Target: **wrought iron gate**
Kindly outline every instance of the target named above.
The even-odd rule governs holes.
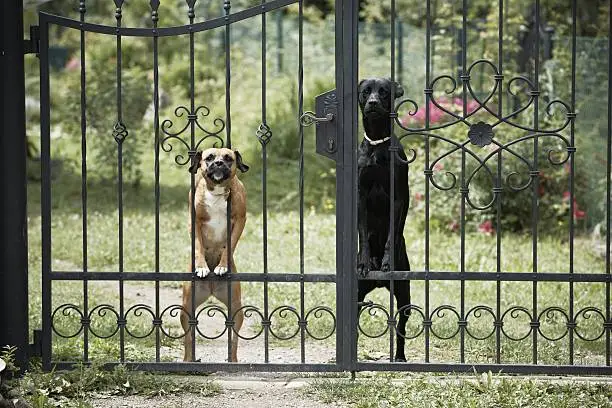
[[[333,283],[348,276],[348,270],[342,268],[343,258],[339,255],[336,273],[304,274],[304,203],[303,199],[304,131],[298,119],[303,113],[303,2],[299,0],[263,0],[260,5],[232,13],[230,0],[223,1],[223,16],[195,23],[195,0],[186,0],[188,25],[159,28],[160,0],[150,0],[150,28],[130,28],[122,26],[123,0],[116,0],[115,27],[87,22],[87,1],[81,0],[79,4],[80,19],[76,20],[40,12],[42,204],[42,237],[43,301],[42,355],[45,368],[71,366],[75,362],[59,361],[53,356],[53,339],[81,339],[82,361],[91,361],[90,346],[93,339],[113,339],[119,341],[119,355],[116,362],[147,370],[202,371],[219,369],[233,371],[335,371],[347,368],[348,356],[340,346],[332,363],[307,363],[305,339],[324,340],[335,335],[339,344],[346,344],[345,310],[338,311],[322,305],[305,309],[305,283]],[[173,154],[176,165],[188,167],[198,151],[211,146],[232,148],[231,80],[232,76],[230,35],[233,23],[257,18],[261,22],[262,74],[261,123],[253,132],[261,145],[263,167],[262,184],[263,218],[263,270],[259,273],[227,273],[224,277],[210,276],[210,280],[233,282],[263,282],[264,308],[246,305],[234,311],[208,304],[198,311],[192,294],[190,310],[178,304],[161,308],[160,303],[160,282],[191,282],[192,290],[197,279],[193,273],[160,273],[160,154]],[[298,61],[296,71],[298,115],[295,122],[300,137],[299,182],[300,271],[296,273],[268,273],[267,234],[266,173],[267,147],[274,131],[274,124],[269,124],[266,117],[267,61],[266,21],[268,13],[291,5],[297,6]],[[80,31],[80,118],[81,142],[82,271],[60,271],[52,266],[52,210],[49,33],[53,27]],[[122,70],[123,40],[132,37],[149,38],[152,44],[155,169],[155,254],[155,271],[131,274],[124,266],[124,149],[129,149],[130,128],[123,120]],[[113,36],[116,40],[116,121],[110,132],[116,144],[117,170],[118,270],[111,272],[93,271],[88,266],[88,207],[87,114],[87,102],[91,96],[87,94],[86,37],[93,34]],[[225,58],[225,117],[212,118],[212,109],[194,97],[196,82],[194,67],[198,58],[194,51],[195,35],[216,28],[223,29],[223,51]],[[231,339],[237,335],[243,342],[264,337],[264,353],[261,363],[167,362],[160,351],[164,338],[179,339],[192,335],[194,357],[196,341],[227,338],[227,360],[231,360]],[[342,63],[354,59],[356,50],[352,41],[357,23],[355,8],[346,8],[338,1],[336,34],[337,88],[327,99],[333,103],[333,126],[348,121],[345,131],[352,135],[351,124],[355,122],[352,85],[356,81],[354,64]],[[176,118],[160,118],[159,40],[169,36],[189,36],[189,106],[178,106],[174,111]],[[300,286],[300,303],[270,308],[268,300],[268,284],[290,281]],[[287,340],[300,338],[300,356],[295,363],[272,363],[269,355],[271,339]],[[125,351],[127,338],[155,337],[155,362],[131,362]],[[124,290],[125,281],[155,282],[155,302],[127,306]],[[83,304],[52,302],[52,285],[61,281],[82,282]],[[88,296],[88,289],[94,282],[109,281],[117,283],[119,305],[93,303]],[[345,160],[352,160],[351,151],[340,144],[333,149],[337,156],[337,174],[350,182],[338,182],[338,197],[350,196],[352,172],[340,164]],[[253,335],[243,335],[234,327],[237,314],[259,316],[261,328]],[[223,316],[225,329],[211,336],[200,329],[198,322],[214,316]],[[312,334],[307,323],[324,315],[334,323],[325,334]],[[177,321],[180,312],[188,315],[190,331],[176,335],[167,326],[169,321]],[[273,319],[295,317],[295,330],[288,334],[275,333]],[[130,327],[130,318],[151,316],[150,329],[141,334]],[[95,319],[112,315],[117,321],[109,331],[101,331],[95,327]],[[63,317],[79,320],[69,329],[58,326],[57,319]],[[195,239],[191,226],[191,269],[195,270]],[[338,297],[347,301],[336,303],[341,310],[348,302],[341,285],[337,285]],[[349,247],[343,250],[343,237],[339,233],[337,254],[345,255]],[[227,226],[231,230],[231,197],[228,201]],[[228,303],[231,304],[232,285],[228,285]],[[196,185],[191,174],[191,190]],[[229,233],[227,246],[231,247]]]
[[[488,370],[504,372],[610,374],[612,322],[610,304],[612,276],[610,268],[610,183],[612,103],[608,100],[608,121],[606,195],[606,267],[602,273],[574,273],[576,118],[576,0],[572,0],[570,101],[555,99],[543,101],[540,80],[540,0],[535,0],[535,48],[533,52],[533,77],[506,74],[504,67],[504,0],[499,0],[498,59],[469,58],[467,0],[463,0],[460,34],[461,62],[459,72],[432,73],[432,0],[425,0],[425,76],[422,89],[409,89],[391,113],[397,138],[408,152],[411,180],[422,182],[424,245],[422,266],[412,271],[371,272],[365,279],[390,281],[389,300],[387,304],[370,302],[358,310],[356,265],[357,243],[357,139],[359,118],[357,105],[359,1],[336,0],[335,31],[336,90],[319,98],[317,112],[308,115],[303,108],[303,0],[263,0],[260,5],[232,13],[230,0],[223,1],[224,16],[195,23],[195,0],[187,0],[189,24],[178,27],[158,27],[160,1],[151,0],[150,28],[122,27],[123,0],[116,0],[115,27],[86,22],[86,1],[80,0],[80,20],[40,13],[43,299],[42,355],[45,368],[72,366],[74,362],[57,361],[52,354],[53,337],[82,337],[82,361],[90,361],[89,346],[91,338],[119,337],[120,355],[115,363],[147,370],[178,371],[455,371]],[[241,273],[207,279],[263,283],[264,310],[251,305],[228,311],[213,305],[197,311],[193,303],[190,311],[177,304],[162,309],[159,298],[160,282],[197,282],[192,273],[160,272],[159,202],[160,192],[159,156],[174,149],[176,165],[187,166],[202,147],[211,142],[232,148],[231,81],[232,75],[230,33],[235,22],[257,18],[262,20],[262,118],[256,134],[261,147],[264,170],[262,181],[264,270],[260,273]],[[87,172],[87,74],[85,58],[81,58],[81,131],[82,271],[62,271],[52,267],[52,211],[49,31],[52,26],[79,31],[81,55],[85,54],[87,33],[116,37],[116,121],[111,133],[117,148],[117,201],[119,268],[111,273],[88,269]],[[275,125],[266,118],[266,13],[298,4],[298,116],[295,123],[300,136],[300,274],[268,273],[267,264],[266,156]],[[123,262],[123,153],[131,131],[122,119],[122,38],[149,37],[152,46],[155,155],[155,271],[140,273],[126,272]],[[317,151],[336,160],[336,273],[304,274],[304,204],[303,200],[304,128],[309,119],[317,123]],[[562,147],[562,153],[548,152],[548,163],[554,166],[568,165],[568,273],[538,270],[540,188],[542,179],[541,140],[553,137]],[[195,339],[227,338],[229,360],[231,339],[237,336],[245,341],[264,336],[264,354],[262,363],[165,362],[160,351],[164,337],[177,338],[164,325],[181,312],[189,314],[190,335]],[[225,117],[212,120],[212,130],[205,121],[213,110],[194,98],[195,74],[194,34],[224,27],[225,83]],[[189,84],[191,91],[189,106],[176,106],[175,119],[160,118],[158,57],[160,37],[189,36]],[[513,272],[503,269],[503,198],[522,191],[530,192],[532,270]],[[457,272],[432,265],[430,197],[437,191],[459,199]],[[474,271],[467,268],[467,219],[469,210],[494,212],[495,269]],[[275,316],[291,314],[297,323],[291,338],[299,336],[300,359],[294,363],[270,362],[270,339],[280,338],[271,325]],[[321,305],[307,310],[304,302],[305,284],[326,282],[336,284],[335,310]],[[408,313],[411,329],[405,335],[409,347],[420,348],[423,356],[403,362],[393,362],[398,316]],[[300,304],[268,308],[268,283],[293,282],[300,285]],[[132,363],[125,353],[126,337],[155,337],[155,361]],[[317,340],[336,335],[335,362],[307,363],[306,338]],[[52,284],[59,281],[82,282],[84,296],[82,305],[66,303],[53,308]],[[389,338],[388,361],[369,362],[359,358],[358,333],[364,338]],[[555,305],[539,308],[538,290],[547,281],[567,284],[568,309]],[[87,286],[100,281],[117,282],[119,308],[106,304],[90,305]],[[155,304],[125,305],[124,282],[154,282]],[[575,340],[605,343],[602,364],[575,364]],[[390,79],[397,80],[410,68],[396,61],[397,1],[390,0]],[[605,304],[576,307],[575,286],[581,284],[605,284]],[[552,343],[568,340],[567,359],[554,364],[541,364],[537,346],[543,342]],[[504,284],[523,281],[530,285],[532,305],[504,304]],[[431,300],[432,288],[437,282],[457,282],[460,306],[447,302],[436,306]],[[493,282],[494,303],[470,305],[469,284],[476,282]],[[233,329],[237,312],[258,315],[262,329],[251,338]],[[394,281],[413,281],[413,295],[422,299],[396,311]],[[531,339],[529,361],[504,358],[503,343]],[[198,329],[198,319],[222,314],[226,329],[211,337]],[[472,361],[466,350],[468,341],[483,342],[494,339],[487,361]],[[482,172],[490,180],[491,188],[484,204],[470,196],[470,187]],[[494,86],[484,96],[476,92],[472,77],[480,69],[489,69]],[[438,360],[431,357],[434,339],[456,343],[456,356]],[[309,331],[309,321],[324,314],[333,318],[333,330],[320,337]],[[143,335],[130,331],[130,316],[151,316],[151,329]],[[116,325],[110,333],[97,333],[91,321],[106,314],[116,317]],[[55,316],[74,315],[80,320],[72,332],[63,332],[54,326]],[[541,111],[549,112],[556,107],[565,118],[560,125],[543,124]],[[366,318],[383,315],[384,329],[374,334],[361,324]],[[509,320],[524,317],[525,329],[517,335],[507,329]],[[443,81],[449,87],[441,91],[457,96],[457,109],[439,99]],[[458,153],[458,176],[453,169],[443,170],[442,161]],[[516,158],[523,168],[503,174],[506,157]],[[563,330],[551,334],[542,327],[547,320],[559,320]],[[578,323],[596,319],[594,336],[585,335]],[[436,327],[436,321],[452,315],[451,330],[443,333]],[[485,333],[475,332],[474,321],[486,317],[491,322]],[[500,129],[518,129],[524,133],[518,138],[504,138]],[[514,147],[523,142],[532,143],[530,155],[518,153]],[[432,118],[435,111],[451,119],[439,125]],[[526,111],[532,116],[527,126],[519,119]],[[194,237],[191,242],[191,268],[195,265]],[[411,118],[422,115],[422,124],[414,126]],[[512,86],[521,84],[524,101]],[[432,146],[447,145],[446,151],[434,150]],[[402,158],[392,153],[391,166]],[[396,153],[400,147],[392,143],[388,150]],[[439,181],[440,172],[447,174],[446,183]],[[519,171],[526,171],[527,181],[520,179]],[[411,261],[421,255],[409,252]],[[185,124],[172,128],[183,117]],[[453,137],[441,132],[451,128]],[[416,101],[421,93],[425,104]],[[483,154],[485,146],[494,147]]]

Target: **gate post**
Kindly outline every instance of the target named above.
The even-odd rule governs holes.
[[[336,84],[339,103],[338,116],[338,130],[340,128],[337,158],[337,195],[336,214],[337,230],[336,234],[337,278],[337,352],[336,360],[344,371],[355,371],[357,351],[357,296],[356,273],[357,238],[357,150],[358,111],[357,100],[358,68],[358,0],[336,0]]]
[[[16,361],[25,370],[28,354],[28,286],[27,263],[26,162],[24,53],[23,10],[22,0],[2,0],[0,16],[2,34],[0,36],[0,83],[2,132],[0,136],[0,189],[2,196],[2,206],[0,206],[2,251],[0,255],[0,346],[10,345],[18,347]]]

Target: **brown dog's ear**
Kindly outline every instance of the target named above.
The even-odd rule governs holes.
[[[189,172],[193,174],[196,174],[201,162],[202,158],[202,151],[198,151],[192,158],[192,162],[190,167],[189,168]]]
[[[234,151],[236,159],[236,167],[243,173],[247,172],[249,170],[249,166],[244,163],[243,164],[242,157],[239,151],[235,150],[237,151]]]
[[[395,82],[395,98],[399,98],[403,96],[404,94],[404,90],[402,86],[397,82]]]

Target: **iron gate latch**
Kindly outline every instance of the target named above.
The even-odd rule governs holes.
[[[24,54],[38,54],[39,52],[40,34],[39,30],[39,26],[34,25],[30,27],[30,39],[24,39]]]
[[[310,126],[316,123],[316,152],[335,161],[337,160],[337,149],[338,145],[337,134],[337,120],[335,120],[337,116],[338,102],[335,88],[320,95],[315,98],[315,113],[309,111],[305,112],[300,118],[300,124],[303,126]]]

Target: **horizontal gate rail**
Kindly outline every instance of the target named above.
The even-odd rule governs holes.
[[[436,272],[416,271],[403,271],[385,272],[373,271],[363,280],[418,280],[441,281],[492,281],[515,282],[527,281],[550,282],[612,282],[612,276],[607,274],[593,273],[575,273],[571,274],[565,273],[543,272],[534,273],[530,272],[449,272],[438,271]]]
[[[519,374],[579,375],[612,375],[612,367],[608,366],[559,365],[505,364],[460,364],[424,363],[364,363],[360,362],[356,364],[356,371],[397,371],[420,372],[457,373],[491,372],[496,373]],[[149,363],[127,362],[120,365],[133,369],[161,372],[200,372],[208,370],[221,370],[227,372],[335,372],[344,371],[336,364],[312,364],[242,363],[184,363],[165,362]],[[54,362],[53,365],[60,370],[72,369],[83,362]],[[112,368],[117,366],[121,363],[105,363],[104,368]]]
[[[160,281],[164,282],[175,281],[191,281],[194,274],[182,272],[161,273],[151,272],[91,272],[51,272],[50,275],[53,281],[78,281],[82,280],[95,281],[113,281],[121,279],[125,281]],[[286,273],[236,273],[223,276],[207,276],[206,282],[223,281],[258,282],[323,282],[336,283],[336,275],[330,274],[308,274]]]
[[[532,272],[505,272],[501,273],[491,272],[452,272],[438,271],[434,272],[418,271],[402,271],[388,272],[372,271],[363,280],[401,280],[430,281],[477,281],[530,282],[534,281],[543,282],[603,282],[601,283],[612,282],[612,275],[596,273],[578,273],[570,274],[566,273],[540,272],[536,274]],[[53,271],[50,275],[53,280],[61,280],[66,281],[75,280],[110,281],[122,279],[126,281],[190,281],[192,277],[191,273],[179,272],[165,272],[160,274],[153,272],[124,272],[122,276],[117,272],[97,272]],[[333,283],[337,281],[335,274],[302,274],[288,272],[282,273],[250,273],[246,272],[220,277],[208,277],[207,280],[216,281],[223,281],[228,280],[246,282],[328,282]]]
[[[212,371],[235,372],[335,372],[342,371],[338,365],[334,364],[322,364],[300,363],[287,364],[275,363],[227,363],[177,362],[164,362],[148,363],[127,362],[123,363],[108,363],[101,365],[108,370],[119,365],[132,369],[147,371],[166,372],[200,372]],[[58,369],[63,370],[73,369],[78,365],[84,364],[81,362],[57,362],[52,364]]]
[[[608,375],[612,374],[612,367],[608,366],[586,366],[576,365],[572,366],[564,365],[526,364],[467,364],[419,363],[358,363],[356,368],[360,371],[400,371],[423,372],[456,373],[463,373],[486,372],[516,374],[542,374],[559,375],[563,374],[568,375]]]
[[[238,12],[225,16],[216,18],[198,23],[172,27],[152,28],[117,27],[84,22],[56,15],[41,12],[41,24],[46,23],[60,25],[64,27],[82,30],[89,32],[116,36],[149,37],[161,37],[183,35],[210,30],[238,22],[249,18],[294,4],[299,0],[272,0],[272,1]]]

